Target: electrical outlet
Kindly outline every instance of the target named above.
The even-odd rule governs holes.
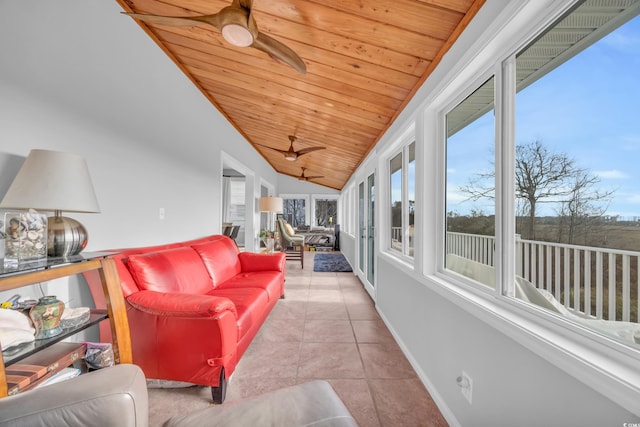
[[[467,400],[472,405],[472,394],[473,382],[471,378],[467,373],[463,371],[461,375],[456,378],[456,382],[461,389],[462,394]]]
[[[164,220],[165,218],[165,208],[161,207],[160,209],[159,207],[159,218],[160,220]]]

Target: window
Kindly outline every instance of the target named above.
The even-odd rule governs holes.
[[[390,233],[391,249],[409,256],[413,256],[414,217],[415,215],[415,142],[412,142],[396,155],[389,162],[390,184]]]
[[[274,224],[270,224],[270,220],[269,218],[270,214],[267,212],[260,212],[260,230],[267,230],[272,228]],[[266,185],[261,185],[260,190],[260,196],[263,197],[269,196],[269,189]]]
[[[596,330],[622,342],[640,347],[639,289],[640,247],[640,175],[637,164],[640,141],[640,125],[637,119],[637,103],[640,96],[640,75],[638,69],[640,54],[640,18],[636,17],[623,25],[619,23],[624,14],[616,15],[585,2],[553,25],[532,43],[517,53],[514,79],[517,86],[516,105],[515,189],[516,193],[515,297],[548,310],[583,326]],[[601,28],[595,30],[580,23],[596,15]]]
[[[351,216],[352,205],[351,207],[352,200],[353,186],[347,186],[341,193],[338,197],[339,202],[337,208],[338,206],[338,215],[341,219],[340,228],[340,232],[350,234],[352,233],[352,223],[353,219]]]
[[[494,77],[492,77],[451,110],[446,116],[446,204],[445,267],[492,288],[495,284],[494,261],[495,217],[495,202],[494,198],[495,178],[494,146],[495,142],[494,119]]]
[[[308,203],[308,196],[282,195],[283,201],[283,214],[286,221],[294,227],[307,224],[307,211],[306,207]]]
[[[391,249],[402,252],[402,244],[403,240],[402,229],[402,200],[403,178],[403,164],[402,153],[399,153],[389,161],[390,176],[391,212]]]
[[[506,59],[500,68],[501,74],[488,80],[446,114],[446,220],[445,267],[501,293],[510,301],[514,298],[532,308],[534,313],[548,313],[574,325],[589,329],[631,347],[640,348],[640,272],[640,173],[637,168],[640,128],[637,118],[637,101],[640,97],[640,75],[637,71],[640,54],[640,21],[637,3],[613,9],[597,2],[584,2],[577,5],[535,39]],[[500,82],[502,110],[495,113],[501,117],[499,139],[495,136],[494,103],[494,81]],[[510,280],[495,281],[505,273]]]
[[[337,196],[333,197],[319,197],[313,196],[314,206],[314,225],[327,228],[333,226],[338,223]]]
[[[355,224],[357,216],[355,212],[355,206],[356,202],[354,197],[355,191],[354,185],[351,185],[340,195],[339,214],[342,219],[343,223],[340,231],[354,236]]]
[[[408,247],[405,253],[410,256],[414,256],[414,239],[415,231],[414,227],[415,211],[415,185],[416,181],[415,176],[416,165],[415,158],[415,142],[412,142],[408,148],[408,160],[407,169],[408,173],[406,190],[407,192],[407,197],[406,199],[408,203],[406,213],[408,227],[405,229],[405,234]]]

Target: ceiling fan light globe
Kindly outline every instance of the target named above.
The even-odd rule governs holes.
[[[297,160],[297,155],[293,154],[286,154],[285,157],[285,159],[289,161],[293,161]]]
[[[252,45],[254,40],[252,33],[246,28],[240,25],[236,24],[228,24],[221,28],[222,35],[227,42],[235,46],[240,47],[247,47]]]

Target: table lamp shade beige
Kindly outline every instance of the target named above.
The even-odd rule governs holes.
[[[280,197],[267,196],[259,198],[259,211],[268,213],[270,217],[268,220],[270,224],[274,224],[274,231],[275,229],[275,220],[270,216],[274,213],[279,213],[283,212],[283,199]],[[272,251],[273,243],[271,243],[271,248],[268,247],[269,251]]]
[[[48,234],[47,239],[48,255],[56,257],[79,254],[86,246],[89,237],[84,226],[75,220],[61,215],[62,211],[89,213],[98,213],[100,210],[86,162],[81,156],[61,152],[35,149],[30,152],[0,204],[1,209],[34,209],[38,211],[53,211],[55,216],[48,218]]]
[[[266,197],[261,197],[259,200],[259,211],[262,212],[281,213],[283,210],[283,199],[279,197],[268,196]]]

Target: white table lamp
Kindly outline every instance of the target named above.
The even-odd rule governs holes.
[[[53,151],[34,149],[29,154],[0,204],[0,208],[27,209],[31,208],[40,211],[53,211],[55,216],[48,218],[47,248],[49,256],[58,257],[79,254],[87,245],[88,235],[84,226],[74,219],[62,216],[62,211],[90,213],[100,213],[97,199],[85,160],[77,155]]]

